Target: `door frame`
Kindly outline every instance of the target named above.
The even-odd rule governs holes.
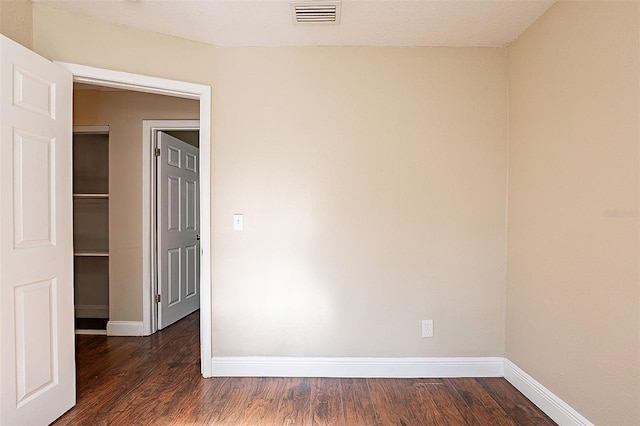
[[[211,87],[206,85],[154,77],[63,62],[53,61],[72,73],[74,82],[148,93],[198,100],[199,104],[200,133],[199,138],[200,160],[200,223],[201,227],[200,304],[200,318],[201,374],[205,377],[212,377],[212,301],[211,262],[212,256],[211,247],[211,114],[212,108]],[[149,283],[141,282],[141,290],[144,295]],[[143,269],[149,267],[148,262],[143,262]],[[149,208],[145,201],[142,209]],[[147,239],[142,245],[149,244]]]
[[[143,184],[142,189],[143,211],[143,226],[142,230],[143,244],[143,282],[147,284],[143,288],[143,334],[148,335],[155,333],[158,329],[158,310],[155,301],[155,295],[158,291],[158,263],[156,245],[158,231],[155,212],[157,199],[156,184],[157,163],[154,151],[157,146],[158,131],[185,130],[200,130],[200,120],[178,119],[180,120],[143,120],[143,143],[142,168]],[[198,291],[200,291],[201,283],[199,283]],[[200,211],[203,206],[200,202]]]

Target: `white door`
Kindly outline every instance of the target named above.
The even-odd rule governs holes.
[[[0,342],[0,425],[22,424],[39,425],[51,423],[75,404],[75,374],[73,297],[71,136],[72,130],[72,74],[5,37],[0,35]]]
[[[160,131],[159,136],[160,154],[158,158],[158,175],[157,220],[159,229],[158,236],[158,287],[159,291],[158,314],[158,328],[162,329],[193,312],[199,308],[200,279],[199,220],[199,154],[197,148]]]

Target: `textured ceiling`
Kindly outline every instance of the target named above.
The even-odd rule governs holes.
[[[341,25],[313,26],[292,25],[290,2],[279,0],[33,0],[34,2],[98,18],[106,21],[221,46],[312,46],[316,45],[381,46],[504,46],[509,44],[545,12],[555,2],[543,0],[472,1],[450,0],[435,1],[421,0],[408,1],[396,0],[342,0]]]

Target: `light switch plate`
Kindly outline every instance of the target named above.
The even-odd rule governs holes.
[[[234,214],[233,217],[233,229],[236,231],[242,231],[243,229],[243,215],[241,214]]]

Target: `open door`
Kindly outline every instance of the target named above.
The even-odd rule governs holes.
[[[72,76],[70,72],[0,35],[0,348],[0,425],[34,425],[51,423],[75,404],[75,372],[73,298],[71,135],[72,129]]]
[[[199,149],[161,131],[158,138],[159,143],[157,175],[158,173],[157,193],[158,251],[158,328],[162,329],[195,311],[200,307],[200,263],[199,170]]]

